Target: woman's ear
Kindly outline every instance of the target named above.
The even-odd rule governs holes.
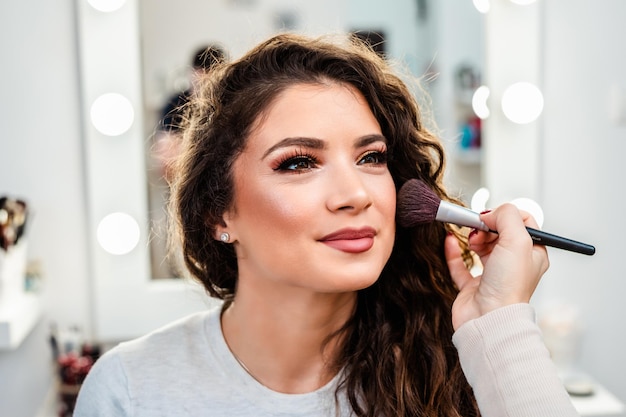
[[[221,241],[225,243],[231,243],[235,240],[234,229],[233,213],[229,209],[222,215],[222,219],[217,226],[216,225],[213,239]]]

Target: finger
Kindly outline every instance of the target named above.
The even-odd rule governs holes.
[[[497,242],[498,236],[496,233],[481,231],[479,230],[475,230],[470,233],[468,240],[469,244],[471,250],[476,253],[480,258],[490,253],[495,243]]]
[[[493,252],[498,251],[499,261],[489,266],[489,275],[486,265],[483,277],[487,276],[491,279],[500,280],[498,276],[503,274],[510,277],[507,287],[517,283],[512,286],[518,290],[517,295],[530,296],[549,264],[546,247],[542,245],[535,245],[529,235],[526,226],[535,225],[535,220],[529,213],[521,211],[515,206],[511,204],[504,204],[495,210],[480,217],[491,228],[495,227],[499,234],[498,239],[493,248]]]
[[[510,248],[516,248],[521,249],[520,246],[527,246],[530,242],[532,245],[532,240],[528,239],[528,233],[526,229],[525,218],[530,224],[535,220],[527,213],[523,215],[517,207],[509,203],[505,203],[492,211],[481,215],[481,218],[490,229],[498,231],[497,239],[498,243]]]
[[[529,236],[526,227],[540,228],[531,213],[519,209],[512,204],[507,204],[502,205],[492,212],[484,214],[481,218],[490,228],[495,220],[496,227],[499,232],[499,238],[502,244],[513,250],[531,250],[537,259],[544,258],[541,262],[546,270],[549,263],[547,260],[547,251],[544,245],[534,245],[532,240]],[[476,248],[479,250],[485,252],[485,248]]]
[[[520,210],[520,214],[525,225],[534,228],[539,229],[539,226],[536,220],[532,214],[523,210]]]
[[[505,211],[508,212],[508,215],[515,215],[512,213],[517,213],[521,219],[523,224],[527,226],[535,228],[539,228],[538,224],[532,213],[519,208],[513,204],[509,203],[505,203],[499,207],[494,210],[484,211],[486,212],[481,213],[481,219],[493,230],[500,230],[496,228],[491,227],[493,219],[500,215]],[[487,220],[491,219],[492,221]]]
[[[478,245],[480,244],[491,243],[497,240],[498,236],[497,232],[478,230],[480,229],[473,229],[470,233],[468,237],[473,243]]]
[[[539,264],[543,275],[549,266],[549,262],[547,254],[547,248],[542,245],[533,245],[533,256],[537,258]],[[519,211],[525,226],[530,227],[537,229],[540,229],[540,227],[532,214],[523,210]]]
[[[458,240],[454,235],[451,234],[446,237],[444,249],[445,251],[445,255],[449,270],[453,281],[459,290],[462,290],[467,284],[473,280],[473,277],[464,262],[461,249]]]

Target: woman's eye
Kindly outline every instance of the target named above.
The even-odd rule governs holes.
[[[290,158],[280,163],[277,170],[282,171],[298,171],[309,170],[316,167],[316,161],[310,157],[304,156],[299,156],[297,157]]]
[[[367,164],[381,165],[387,163],[387,157],[386,152],[378,151],[371,151],[363,155],[359,161],[358,164],[362,165]]]

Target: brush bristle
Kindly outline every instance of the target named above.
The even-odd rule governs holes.
[[[416,179],[410,179],[399,190],[397,196],[397,216],[398,224],[404,227],[412,227],[417,225],[435,221],[441,200],[434,191],[421,181]]]

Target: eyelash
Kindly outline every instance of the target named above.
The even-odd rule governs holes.
[[[293,169],[289,168],[290,166],[304,162],[308,164],[306,170],[313,168],[317,165],[319,161],[312,155],[302,151],[298,150],[292,154],[289,154],[282,158],[278,161],[274,170],[277,171],[287,171],[296,172],[304,170],[302,169]]]
[[[360,157],[359,161],[361,161],[367,157],[372,156],[376,156],[378,160],[377,161],[372,163],[372,164],[377,165],[386,165],[388,161],[388,155],[387,150],[385,147],[381,147],[380,149],[368,151],[365,153]]]
[[[313,155],[300,150],[299,150],[291,154],[289,154],[277,161],[274,171],[298,172],[307,171],[314,168],[319,164],[319,160]],[[387,164],[388,158],[386,147],[382,146],[380,149],[370,150],[361,155],[359,159],[359,163],[368,157],[374,156],[378,159],[374,162],[364,164],[370,164],[378,166]],[[305,163],[307,164],[306,168],[290,168],[290,167],[301,163]]]

